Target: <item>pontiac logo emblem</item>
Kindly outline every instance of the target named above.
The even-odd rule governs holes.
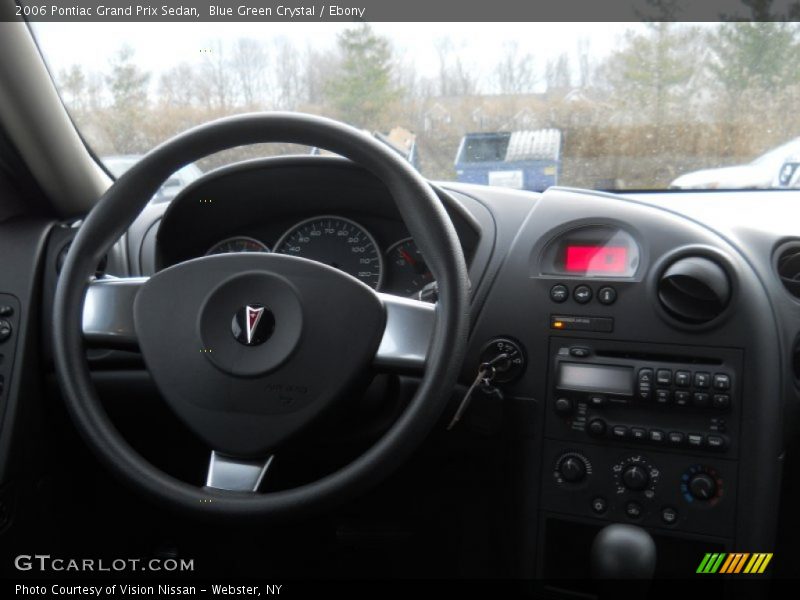
[[[248,304],[237,310],[233,317],[231,326],[233,336],[241,343],[245,345],[252,346],[258,345],[264,342],[270,337],[273,332],[275,324],[274,316],[268,308],[261,304]]]

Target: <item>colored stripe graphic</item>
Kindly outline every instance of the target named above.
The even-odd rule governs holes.
[[[705,573],[705,569],[710,560],[710,559],[712,555],[711,553],[706,553],[703,559],[698,567],[696,571],[696,573]]]
[[[712,574],[716,573],[722,564],[726,556],[726,553],[712,553],[710,557],[702,572],[708,574]]]
[[[767,566],[773,557],[773,553],[706,553],[700,564],[697,568],[696,573],[705,574],[763,574]]]
[[[758,569],[758,573],[763,573],[769,563],[772,559],[772,552],[763,555],[764,559],[761,565]],[[755,571],[752,572],[755,573]]]
[[[740,554],[740,558],[736,564],[735,568],[732,567],[731,572],[734,573],[739,573],[742,569],[747,559],[751,555],[748,553]]]
[[[732,553],[727,555],[727,558],[722,565],[719,571],[721,573],[728,573],[732,566],[736,561],[738,557],[738,554]]]

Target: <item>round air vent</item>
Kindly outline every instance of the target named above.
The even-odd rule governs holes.
[[[786,245],[779,251],[777,262],[777,270],[782,283],[787,290],[795,297],[800,298],[800,242],[795,242]]]
[[[676,319],[689,324],[701,324],[711,321],[722,313],[730,301],[731,287],[727,274],[717,263],[707,258],[691,256],[676,260],[665,270],[658,283],[658,297],[665,310]]]

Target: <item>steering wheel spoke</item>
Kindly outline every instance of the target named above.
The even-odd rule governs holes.
[[[244,459],[227,456],[212,450],[210,458],[206,481],[206,487],[232,491],[253,492],[257,491],[273,460],[274,454],[262,459]]]
[[[87,288],[83,307],[82,328],[84,340],[88,345],[120,349],[137,349],[138,343],[134,323],[133,305],[137,294],[149,278],[122,278],[104,277],[92,281]]]
[[[373,363],[376,369],[383,371],[420,372],[424,370],[436,318],[436,307],[430,303],[383,293],[377,293],[386,310],[386,323],[383,335]]]

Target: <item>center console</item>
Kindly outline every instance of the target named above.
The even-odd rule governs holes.
[[[737,386],[741,371],[741,354],[738,350],[640,344],[606,340],[553,337],[550,342],[548,397],[545,418],[545,440],[541,506],[545,510],[563,514],[609,519],[663,529],[724,536],[734,529],[740,402]]]
[[[780,374],[776,324],[762,283],[744,259],[713,231],[671,212],[605,195],[549,189],[531,210],[499,270],[474,331],[475,344],[463,378],[472,378],[488,339],[513,339],[527,360],[516,380],[497,383],[515,413],[511,427],[519,437],[522,576],[553,582],[563,591],[594,593],[591,549],[603,531],[637,531],[652,538],[656,551],[654,577],[693,577],[707,552],[773,552],[782,460]]]

